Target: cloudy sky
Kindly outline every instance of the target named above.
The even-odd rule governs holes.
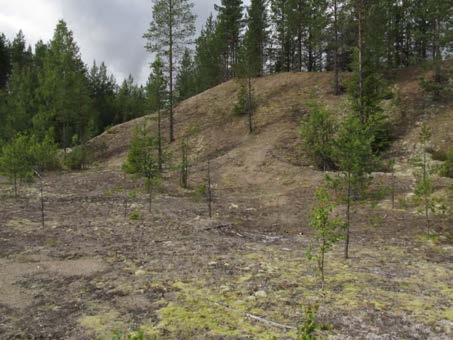
[[[150,57],[144,49],[145,41],[142,37],[149,25],[152,14],[152,0],[0,0],[0,33],[4,33],[11,41],[18,31],[22,29],[28,42],[34,45],[40,38],[46,42],[50,40],[58,19],[64,19],[74,33],[86,64],[91,65],[93,60],[105,61],[110,70],[116,77],[121,82],[130,72],[138,82],[145,83],[149,70]],[[192,0],[195,4],[194,12],[198,15],[196,27],[200,28],[210,13],[214,11],[214,4],[220,0]]]

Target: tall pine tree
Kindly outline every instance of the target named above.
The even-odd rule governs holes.
[[[157,53],[167,58],[167,65],[169,84],[169,98],[170,142],[174,142],[174,117],[173,113],[174,99],[174,81],[175,67],[180,59],[186,45],[190,43],[190,39],[195,32],[195,15],[191,12],[194,4],[188,0],[153,0],[153,19],[147,32],[144,36],[148,41],[146,48],[151,52]]]

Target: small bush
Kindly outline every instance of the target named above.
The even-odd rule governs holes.
[[[84,145],[80,145],[73,148],[71,152],[67,154],[64,160],[64,164],[68,169],[73,170],[83,170],[88,165],[94,161],[94,154],[92,148],[88,146]]]
[[[129,215],[130,220],[136,221],[141,219],[141,215],[139,211],[135,210],[130,214],[130,217]]]
[[[317,322],[317,314],[319,307],[316,305],[309,305],[309,306],[302,308],[303,319],[301,321],[298,326],[298,340],[313,340],[317,339],[316,333],[319,331],[326,331],[331,329],[328,325],[321,324]]]
[[[203,200],[206,196],[207,190],[207,185],[205,184],[201,184],[194,190],[193,195],[195,200],[199,201]]]
[[[255,104],[254,99],[252,94],[251,98],[251,102],[249,105],[249,96],[246,82],[241,82],[240,89],[238,95],[237,100],[233,109],[233,113],[238,116],[242,116],[248,114],[248,110],[255,111]]]
[[[447,161],[447,153],[441,150],[435,150],[431,149],[433,150],[427,150],[430,154],[431,152],[432,159],[438,161],[443,161],[443,162]]]
[[[446,153],[445,159],[445,163],[442,166],[440,170],[440,176],[445,177],[453,178],[453,148]]]

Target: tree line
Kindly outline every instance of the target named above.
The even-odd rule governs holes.
[[[28,45],[22,31],[18,33],[13,41],[8,41],[4,34],[0,34],[0,140],[7,144],[20,134],[34,137],[38,142],[50,135],[62,149],[83,143],[92,137],[104,131],[107,127],[144,115],[147,109],[146,87],[136,84],[131,75],[119,85],[109,72],[105,63],[94,63],[90,68],[83,63],[80,51],[71,31],[63,20],[57,23],[52,39],[47,43],[39,40],[33,48]]]
[[[195,43],[194,51],[184,56],[184,60],[181,64],[181,73],[185,74],[180,80],[179,88],[184,90],[178,94],[183,99],[239,75],[241,66],[247,65],[252,76],[284,71],[334,71],[336,76],[334,82],[336,94],[342,90],[338,72],[352,71],[359,58],[365,77],[371,73],[381,74],[387,70],[418,64],[424,61],[435,61],[438,65],[444,55],[451,51],[451,41],[448,37],[451,20],[449,14],[449,2],[445,0],[408,0],[404,1],[384,0],[252,0],[250,6],[245,7],[242,0],[222,0],[219,5],[215,5],[216,16],[210,15]],[[161,0],[160,2],[180,2],[173,0]],[[440,70],[435,76],[442,76]]]

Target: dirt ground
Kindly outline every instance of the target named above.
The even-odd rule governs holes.
[[[64,172],[45,174],[44,181],[46,216],[44,228],[40,221],[39,183],[21,185],[17,200],[8,182],[0,180],[0,339],[113,339],[141,330],[154,339],[296,339],[304,308],[318,304],[318,322],[330,326],[319,334],[321,338],[346,339],[450,339],[453,335],[453,226],[452,203],[453,179],[435,178],[436,195],[442,199],[447,210],[432,217],[432,225],[437,234],[431,238],[426,236],[424,220],[410,200],[415,182],[408,158],[414,152],[417,125],[396,142],[392,151],[396,158],[396,206],[392,208],[389,191],[391,176],[384,173],[373,174],[372,195],[353,206],[351,233],[351,258],[345,261],[341,241],[327,256],[326,283],[323,291],[314,264],[307,259],[306,253],[312,243],[308,220],[316,188],[323,182],[324,174],[314,170],[301,149],[297,128],[298,120],[305,110],[304,102],[318,86],[328,88],[330,75],[285,74],[257,80],[259,107],[255,120],[257,131],[255,135],[246,135],[245,117],[229,117],[229,107],[220,100],[234,97],[238,86],[231,82],[190,99],[178,106],[176,118],[178,138],[192,129],[190,190],[178,189],[176,173],[167,170],[160,192],[155,192],[150,213],[142,182],[131,179],[120,171],[134,127],[144,123],[141,119],[115,127],[96,139],[93,143],[107,143],[105,159],[84,172],[72,173]],[[443,128],[434,137],[435,146],[443,147],[452,139],[452,105],[431,110]],[[207,203],[199,192],[206,179],[206,159],[212,159],[213,219],[208,218]],[[316,94],[341,116],[346,100],[321,91]],[[418,75],[410,75],[409,81],[400,83],[401,103],[408,102]],[[412,107],[411,116],[416,122],[421,118]],[[175,159],[179,153],[176,144],[170,148]],[[345,207],[339,206],[336,211],[343,215]]]
[[[214,164],[214,219],[208,219],[206,202],[192,191],[167,190],[155,196],[150,214],[146,197],[140,190],[140,184],[126,178],[120,171],[93,169],[82,173],[50,174],[45,179],[46,222],[43,229],[40,222],[38,183],[21,187],[19,199],[15,200],[8,185],[3,182],[0,213],[0,338],[89,339],[98,337],[109,339],[118,331],[124,334],[140,329],[157,338],[187,339],[294,338],[303,307],[316,302],[320,307],[318,315],[320,322],[330,325],[331,330],[323,334],[335,338],[446,339],[452,336],[452,263],[451,214],[435,217],[433,223],[440,236],[433,241],[424,237],[422,218],[408,208],[391,209],[387,196],[354,207],[350,260],[343,260],[341,243],[328,256],[326,289],[322,292],[313,266],[306,258],[305,253],[311,241],[307,218],[316,184],[322,177],[318,172],[286,164],[286,176],[275,178],[269,191],[254,183],[233,183],[217,176]],[[411,186],[411,179],[400,177],[397,197],[405,197]],[[124,198],[130,190],[137,190],[138,196],[131,200],[125,217]],[[375,186],[383,186],[388,180],[387,175],[376,175]],[[249,314],[289,327],[276,326],[252,319]],[[129,217],[132,211],[140,212],[139,220],[133,220]],[[255,154],[257,164],[270,161]],[[282,166],[281,160],[275,160],[269,168]]]

